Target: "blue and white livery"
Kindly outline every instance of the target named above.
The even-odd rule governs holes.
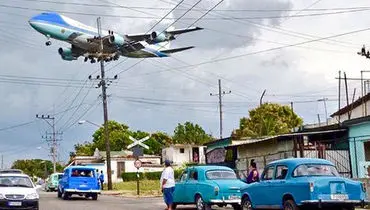
[[[51,38],[67,42],[71,44],[71,48],[59,48],[58,51],[62,58],[69,61],[76,60],[81,56],[85,57],[84,62],[90,60],[92,63],[103,60],[107,62],[114,60],[118,60],[119,56],[123,56],[135,58],[162,57],[167,57],[172,53],[178,52],[193,48],[193,46],[173,49],[169,49],[169,45],[170,41],[174,40],[176,35],[193,31],[202,30],[202,28],[196,27],[190,27],[185,29],[169,30],[158,32],[154,31],[149,34],[142,34],[122,35],[114,34],[113,31],[102,31],[100,37],[96,28],[88,26],[70,18],[56,13],[42,13],[33,17],[29,20],[29,24],[37,31],[46,36],[48,40],[46,43],[47,46],[51,45],[51,41],[49,39]],[[103,50],[101,50],[101,41],[103,44]]]

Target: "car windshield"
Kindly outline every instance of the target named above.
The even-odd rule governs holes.
[[[33,185],[31,180],[29,179],[31,178],[20,176],[1,176],[0,179],[0,187],[18,187],[33,188]]]
[[[94,177],[94,170],[90,169],[72,169],[72,173],[71,176],[74,177]]]
[[[237,178],[236,174],[232,171],[226,170],[213,170],[211,171],[207,171],[206,174],[207,179],[213,180],[218,179],[237,179]]]
[[[294,177],[307,176],[339,176],[339,174],[334,166],[330,165],[320,164],[304,164],[299,166],[294,170],[293,175]]]

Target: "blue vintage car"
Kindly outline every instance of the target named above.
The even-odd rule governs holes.
[[[197,210],[207,210],[211,209],[211,205],[225,206],[229,204],[233,206],[234,209],[240,209],[241,199],[241,193],[240,189],[247,184],[238,179],[234,171],[230,168],[222,166],[193,166],[185,169],[179,180],[176,183],[174,195],[174,206],[192,204],[196,204]]]
[[[264,171],[261,175],[261,181],[249,185],[242,189],[242,207],[247,210],[258,209],[273,209],[296,210],[308,207],[308,209],[329,207],[340,210],[354,210],[357,205],[365,205],[366,201],[366,189],[362,182],[340,177],[334,165],[329,161],[321,159],[295,158],[285,159],[272,162],[265,167]]]
[[[65,200],[69,199],[73,194],[78,194],[76,195],[84,196],[87,198],[91,197],[93,200],[97,200],[98,196],[100,192],[100,187],[98,181],[97,175],[95,172],[95,168],[91,167],[81,166],[71,166],[66,168],[65,169],[62,178],[59,180],[58,191],[57,195]]]

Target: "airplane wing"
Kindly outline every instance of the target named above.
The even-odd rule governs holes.
[[[127,39],[125,40],[136,41],[147,41],[148,43],[152,43],[150,42],[153,41],[158,38],[157,42],[169,41],[175,39],[175,35],[191,32],[199,30],[201,30],[204,28],[196,27],[189,27],[191,28],[182,29],[168,30],[162,33],[158,32],[153,32],[149,34],[130,34],[123,36]],[[162,34],[165,36],[158,36]]]

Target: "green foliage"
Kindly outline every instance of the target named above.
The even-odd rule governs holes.
[[[137,180],[137,173],[135,172],[125,172],[124,174],[123,172],[121,176],[123,181],[133,181]],[[144,178],[143,173],[140,172],[139,175],[139,180],[145,179]]]
[[[178,124],[174,131],[173,141],[174,143],[183,144],[189,144],[202,145],[212,140],[213,140],[211,135],[207,134],[206,133],[203,129],[202,127],[197,124],[194,125],[194,124],[190,122],[186,122],[183,124]]]
[[[159,182],[162,172],[160,171],[158,172],[151,172],[139,173],[140,177],[139,179],[142,180],[158,180]],[[121,178],[122,176],[123,181],[133,181],[137,180],[137,173],[135,172],[124,172],[126,173],[122,173]],[[183,169],[175,169],[174,172],[175,179],[178,179],[182,173],[183,171]]]
[[[53,173],[53,164],[50,160],[34,159],[29,160],[25,159],[27,160],[17,160],[13,163],[11,168],[14,169],[19,169],[31,177],[36,176],[36,177],[47,178],[47,176]],[[63,172],[63,166],[57,163],[56,168],[57,172]]]
[[[299,116],[295,114],[289,106],[283,106],[279,104],[271,103],[266,103],[258,107],[249,111],[249,118],[241,118],[239,128],[233,134],[233,138],[252,137],[259,137],[276,135],[280,134],[289,133],[291,129],[296,127],[302,125],[303,121]]]
[[[127,125],[119,123],[115,121],[109,121],[108,124],[110,145],[111,151],[119,151],[126,150],[127,146],[133,142],[128,138],[131,136],[136,139],[140,139],[150,135],[149,133],[138,130],[139,131],[131,131]],[[104,127],[97,129],[92,136],[94,141],[90,142],[85,142],[82,144],[78,144],[74,145],[75,149],[75,152],[70,154],[71,157],[75,155],[81,155],[92,156],[97,147],[100,151],[105,151],[106,146],[105,145],[104,131]],[[144,143],[149,146],[149,149],[144,149],[144,153],[154,155],[160,155],[164,146],[169,146],[172,142],[171,137],[166,134],[162,132],[158,132],[152,134],[150,138]]]

